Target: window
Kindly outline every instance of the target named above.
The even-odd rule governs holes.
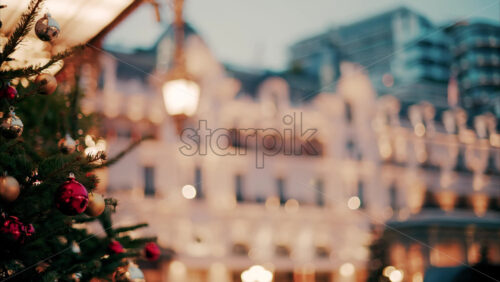
[[[202,171],[200,167],[196,167],[195,172],[195,185],[194,185],[196,188],[196,199],[200,199],[204,197],[203,193],[202,184]]]
[[[281,257],[290,257],[290,254],[291,252],[287,245],[278,244],[275,249],[275,252],[276,256]]]
[[[390,206],[394,212],[398,210],[398,203],[397,199],[398,197],[397,193],[397,189],[395,185],[393,183],[389,189],[389,198]]]
[[[360,201],[360,205],[359,208],[363,208],[365,207],[364,190],[364,184],[362,180],[358,181],[358,188],[357,195]]]
[[[352,110],[351,104],[348,102],[345,103],[345,107],[346,119],[347,123],[351,123],[353,119]]]
[[[249,247],[246,244],[242,243],[234,243],[232,247],[232,253],[237,256],[247,256],[249,251]]]
[[[277,181],[277,193],[280,200],[280,204],[285,204],[287,200],[285,192],[285,186],[284,179],[280,178],[278,178]]]
[[[243,182],[243,176],[239,174],[235,176],[235,190],[236,198],[237,202],[244,202],[245,198],[244,200]]]
[[[315,249],[315,253],[316,257],[324,259],[330,257],[330,249],[328,247],[324,246],[316,246]]]
[[[319,179],[315,181],[316,200],[316,205],[320,206],[324,206],[324,188],[323,181],[320,179]]]
[[[154,167],[146,166],[148,167],[144,167],[144,194],[147,196],[154,196],[155,194],[154,175]]]

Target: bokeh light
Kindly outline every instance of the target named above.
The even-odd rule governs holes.
[[[192,185],[186,185],[182,187],[182,194],[184,198],[189,199],[193,199],[195,198],[197,193],[195,187]]]

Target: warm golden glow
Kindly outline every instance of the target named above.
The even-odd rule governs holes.
[[[425,135],[426,129],[423,123],[417,123],[414,128],[414,131],[415,135],[419,137],[423,137]]]
[[[381,157],[385,160],[389,159],[391,157],[392,153],[392,148],[391,146],[389,137],[385,135],[382,135],[379,139],[378,146],[379,144],[379,152]]]
[[[388,266],[383,269],[383,273],[382,273],[385,277],[389,277],[392,272],[396,270],[396,268],[395,267],[390,265],[391,266]]]
[[[484,216],[488,208],[489,201],[489,197],[487,194],[481,193],[478,193],[471,195],[471,200],[473,207],[474,212],[478,217]]]
[[[407,196],[407,200],[408,206],[412,214],[413,213],[417,213],[420,211],[424,201],[425,197],[426,188],[424,184],[422,183],[416,183],[412,185],[409,188]]]
[[[447,211],[452,211],[454,208],[457,198],[457,196],[455,192],[450,190],[445,189],[436,193],[437,200],[442,210]]]
[[[411,245],[408,250],[408,261],[407,268],[409,271],[409,273],[416,273],[424,271],[424,266],[425,262],[424,261],[424,257],[422,251],[422,245],[415,243],[415,244]]]
[[[355,272],[355,268],[353,264],[351,263],[345,263],[341,265],[339,271],[341,276],[346,277],[352,276]]]
[[[192,185],[186,185],[182,187],[182,194],[184,198],[189,199],[193,199],[195,198],[197,193],[195,187]]]
[[[242,282],[271,282],[273,279],[273,273],[262,266],[258,265],[255,265],[246,270],[241,274],[241,278]]]
[[[393,270],[389,276],[389,280],[392,282],[401,282],[403,279],[404,275],[402,270]]]
[[[356,210],[360,208],[361,205],[361,201],[358,196],[354,196],[350,198],[349,199],[347,203],[348,208],[352,210]]]
[[[85,144],[88,148],[85,148],[84,152],[86,156],[91,156],[95,155],[100,152],[105,152],[106,150],[106,141],[103,139],[99,139],[96,143],[93,139],[91,135],[86,135],[85,140]]]
[[[194,82],[190,80],[182,79],[178,79],[174,80],[168,81],[162,87],[164,103],[168,114],[173,115],[181,115],[192,116],[196,112],[198,105],[199,100],[200,90],[199,86]]]
[[[269,196],[271,197],[268,197],[265,203],[265,207],[270,210],[275,210],[279,209],[280,205],[280,202],[278,197],[274,196]]]
[[[297,212],[299,208],[299,202],[297,200],[293,199],[289,199],[285,204],[285,211],[289,213]]]
[[[441,267],[451,267],[461,265],[464,261],[464,253],[463,248],[462,250],[463,245],[457,242],[458,243],[444,243],[435,245],[431,250],[430,258],[432,266]]]
[[[423,274],[420,272],[416,272],[418,273],[413,274],[412,281],[413,282],[423,282]]]
[[[481,248],[480,244],[476,243],[474,243],[470,245],[470,246],[467,253],[467,259],[469,264],[475,264],[479,262],[481,257],[481,255],[480,248]]]

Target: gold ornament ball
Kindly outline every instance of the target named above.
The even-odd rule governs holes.
[[[57,85],[57,81],[55,77],[49,74],[44,73],[39,75],[35,78],[35,82],[38,86],[38,93],[44,95],[49,95],[56,91]]]
[[[8,202],[12,202],[16,200],[20,193],[20,187],[18,182],[14,177],[8,176],[3,176],[5,177],[0,177],[0,198],[4,201]]]
[[[85,211],[86,214],[90,216],[96,217],[100,215],[104,212],[105,208],[105,202],[103,196],[99,194],[90,193],[89,196],[89,202],[87,207]]]

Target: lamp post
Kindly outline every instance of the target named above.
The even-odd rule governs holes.
[[[161,88],[165,105],[168,114],[172,116],[176,124],[177,132],[180,134],[183,128],[184,121],[195,113],[198,106],[200,91],[198,84],[193,80],[187,71],[183,46],[184,40],[184,32],[183,9],[184,0],[174,0],[174,37],[175,45],[173,63],[172,69],[167,73],[165,82]]]

